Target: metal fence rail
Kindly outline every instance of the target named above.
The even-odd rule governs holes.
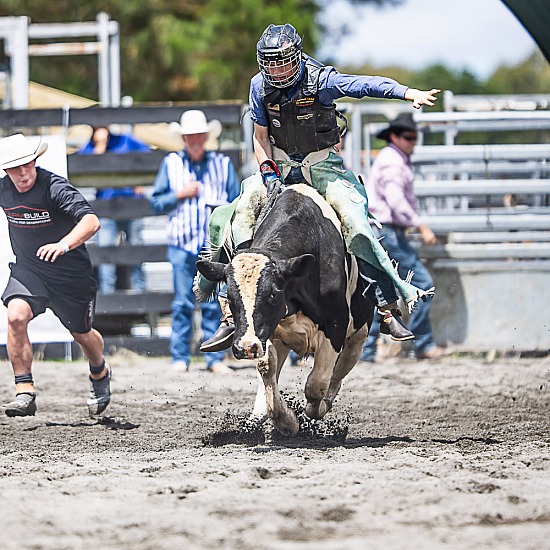
[[[550,231],[511,231],[475,232],[467,232],[469,233],[454,232],[448,235],[448,242],[457,244],[464,243],[492,243],[515,242],[541,242],[550,243]]]
[[[439,180],[419,181],[415,182],[415,194],[419,197],[433,196],[431,197],[462,196],[503,195],[512,193],[533,194],[550,194],[550,179],[513,179],[501,180],[472,179],[468,180]]]
[[[522,161],[539,160],[550,161],[550,144],[522,144],[516,145],[500,144],[498,145],[447,145],[417,146],[411,158],[412,164],[429,163],[472,161],[480,161],[486,163],[497,160],[514,161]]]
[[[459,163],[445,162],[440,162],[436,164],[420,164],[415,167],[415,172],[417,179],[433,179],[437,177],[444,177],[448,179],[453,179],[457,177],[464,179],[474,178],[479,176],[496,178],[500,177],[506,179],[510,177],[526,176],[530,178],[546,178],[550,173],[550,163],[544,160],[510,161],[506,161],[494,160],[490,162],[464,160]]]
[[[453,213],[447,212],[443,215],[433,214],[424,214],[423,218],[432,230],[439,235],[455,232],[504,231],[524,231],[547,230],[550,226],[550,209],[542,210],[532,209],[529,214],[522,211],[515,211],[495,213],[490,210],[466,214],[462,213]]]
[[[477,111],[501,111],[520,110],[531,111],[539,109],[550,109],[550,94],[509,94],[487,95],[465,94],[455,94],[449,90],[445,90],[443,95],[445,111]]]
[[[476,260],[483,259],[491,260],[496,259],[502,259],[506,260],[515,259],[546,259],[550,258],[550,242],[533,242],[529,243],[491,243],[490,245],[477,243],[463,244],[449,243],[445,245],[436,245],[432,247],[426,247],[422,249],[422,255],[427,259],[441,259],[445,258],[452,259]]]

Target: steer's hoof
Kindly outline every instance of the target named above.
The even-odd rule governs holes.
[[[299,431],[300,426],[298,420],[295,415],[288,415],[283,419],[271,419],[274,426],[277,431],[281,434],[286,437],[293,437],[297,435]]]
[[[319,420],[323,418],[330,410],[332,407],[332,403],[329,399],[324,399],[319,402],[308,402],[305,412],[308,417],[312,419]]]

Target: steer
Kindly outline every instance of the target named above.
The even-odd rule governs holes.
[[[227,283],[228,299],[236,327],[232,347],[236,359],[257,359],[257,370],[263,382],[259,387],[253,414],[260,416],[266,412],[276,429],[284,435],[296,435],[299,429],[296,414],[289,408],[280,394],[278,386],[279,374],[290,349],[302,356],[314,352],[314,364],[305,385],[306,413],[310,418],[321,419],[330,410],[344,378],[358,361],[373,317],[374,302],[364,296],[365,284],[358,274],[356,260],[346,252],[340,221],[318,192],[303,183],[286,188],[277,199],[269,213],[257,229],[250,248],[236,254],[228,265],[200,259],[196,267],[208,280]]]

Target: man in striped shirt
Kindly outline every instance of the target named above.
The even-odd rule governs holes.
[[[240,182],[229,157],[221,153],[206,150],[206,145],[212,125],[201,110],[190,110],[183,113],[179,126],[185,148],[181,151],[168,154],[163,160],[156,177],[151,202],[153,210],[160,214],[167,214],[168,258],[173,268],[174,299],[172,307],[172,328],[170,348],[173,364],[176,369],[185,371],[189,370],[191,352],[192,318],[196,299],[192,290],[196,269],[195,265],[201,251],[210,240],[209,223],[212,212],[217,206],[228,204],[240,194]],[[217,329],[221,313],[218,300],[201,303],[203,336],[209,339]],[[223,362],[224,351],[206,355],[207,368],[212,372],[221,373],[232,372]]]

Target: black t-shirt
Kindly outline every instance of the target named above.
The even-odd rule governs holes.
[[[8,176],[0,180],[0,204],[6,215],[9,225],[10,240],[17,264],[25,267],[38,274],[49,282],[59,285],[90,277],[92,268],[89,254],[84,244],[66,254],[59,256],[55,262],[46,262],[36,256],[37,250],[45,244],[57,242],[67,235],[86,214],[94,214],[89,204],[77,189],[72,186],[66,179],[44,169],[37,168],[37,178],[33,188],[23,194],[18,191]]]

